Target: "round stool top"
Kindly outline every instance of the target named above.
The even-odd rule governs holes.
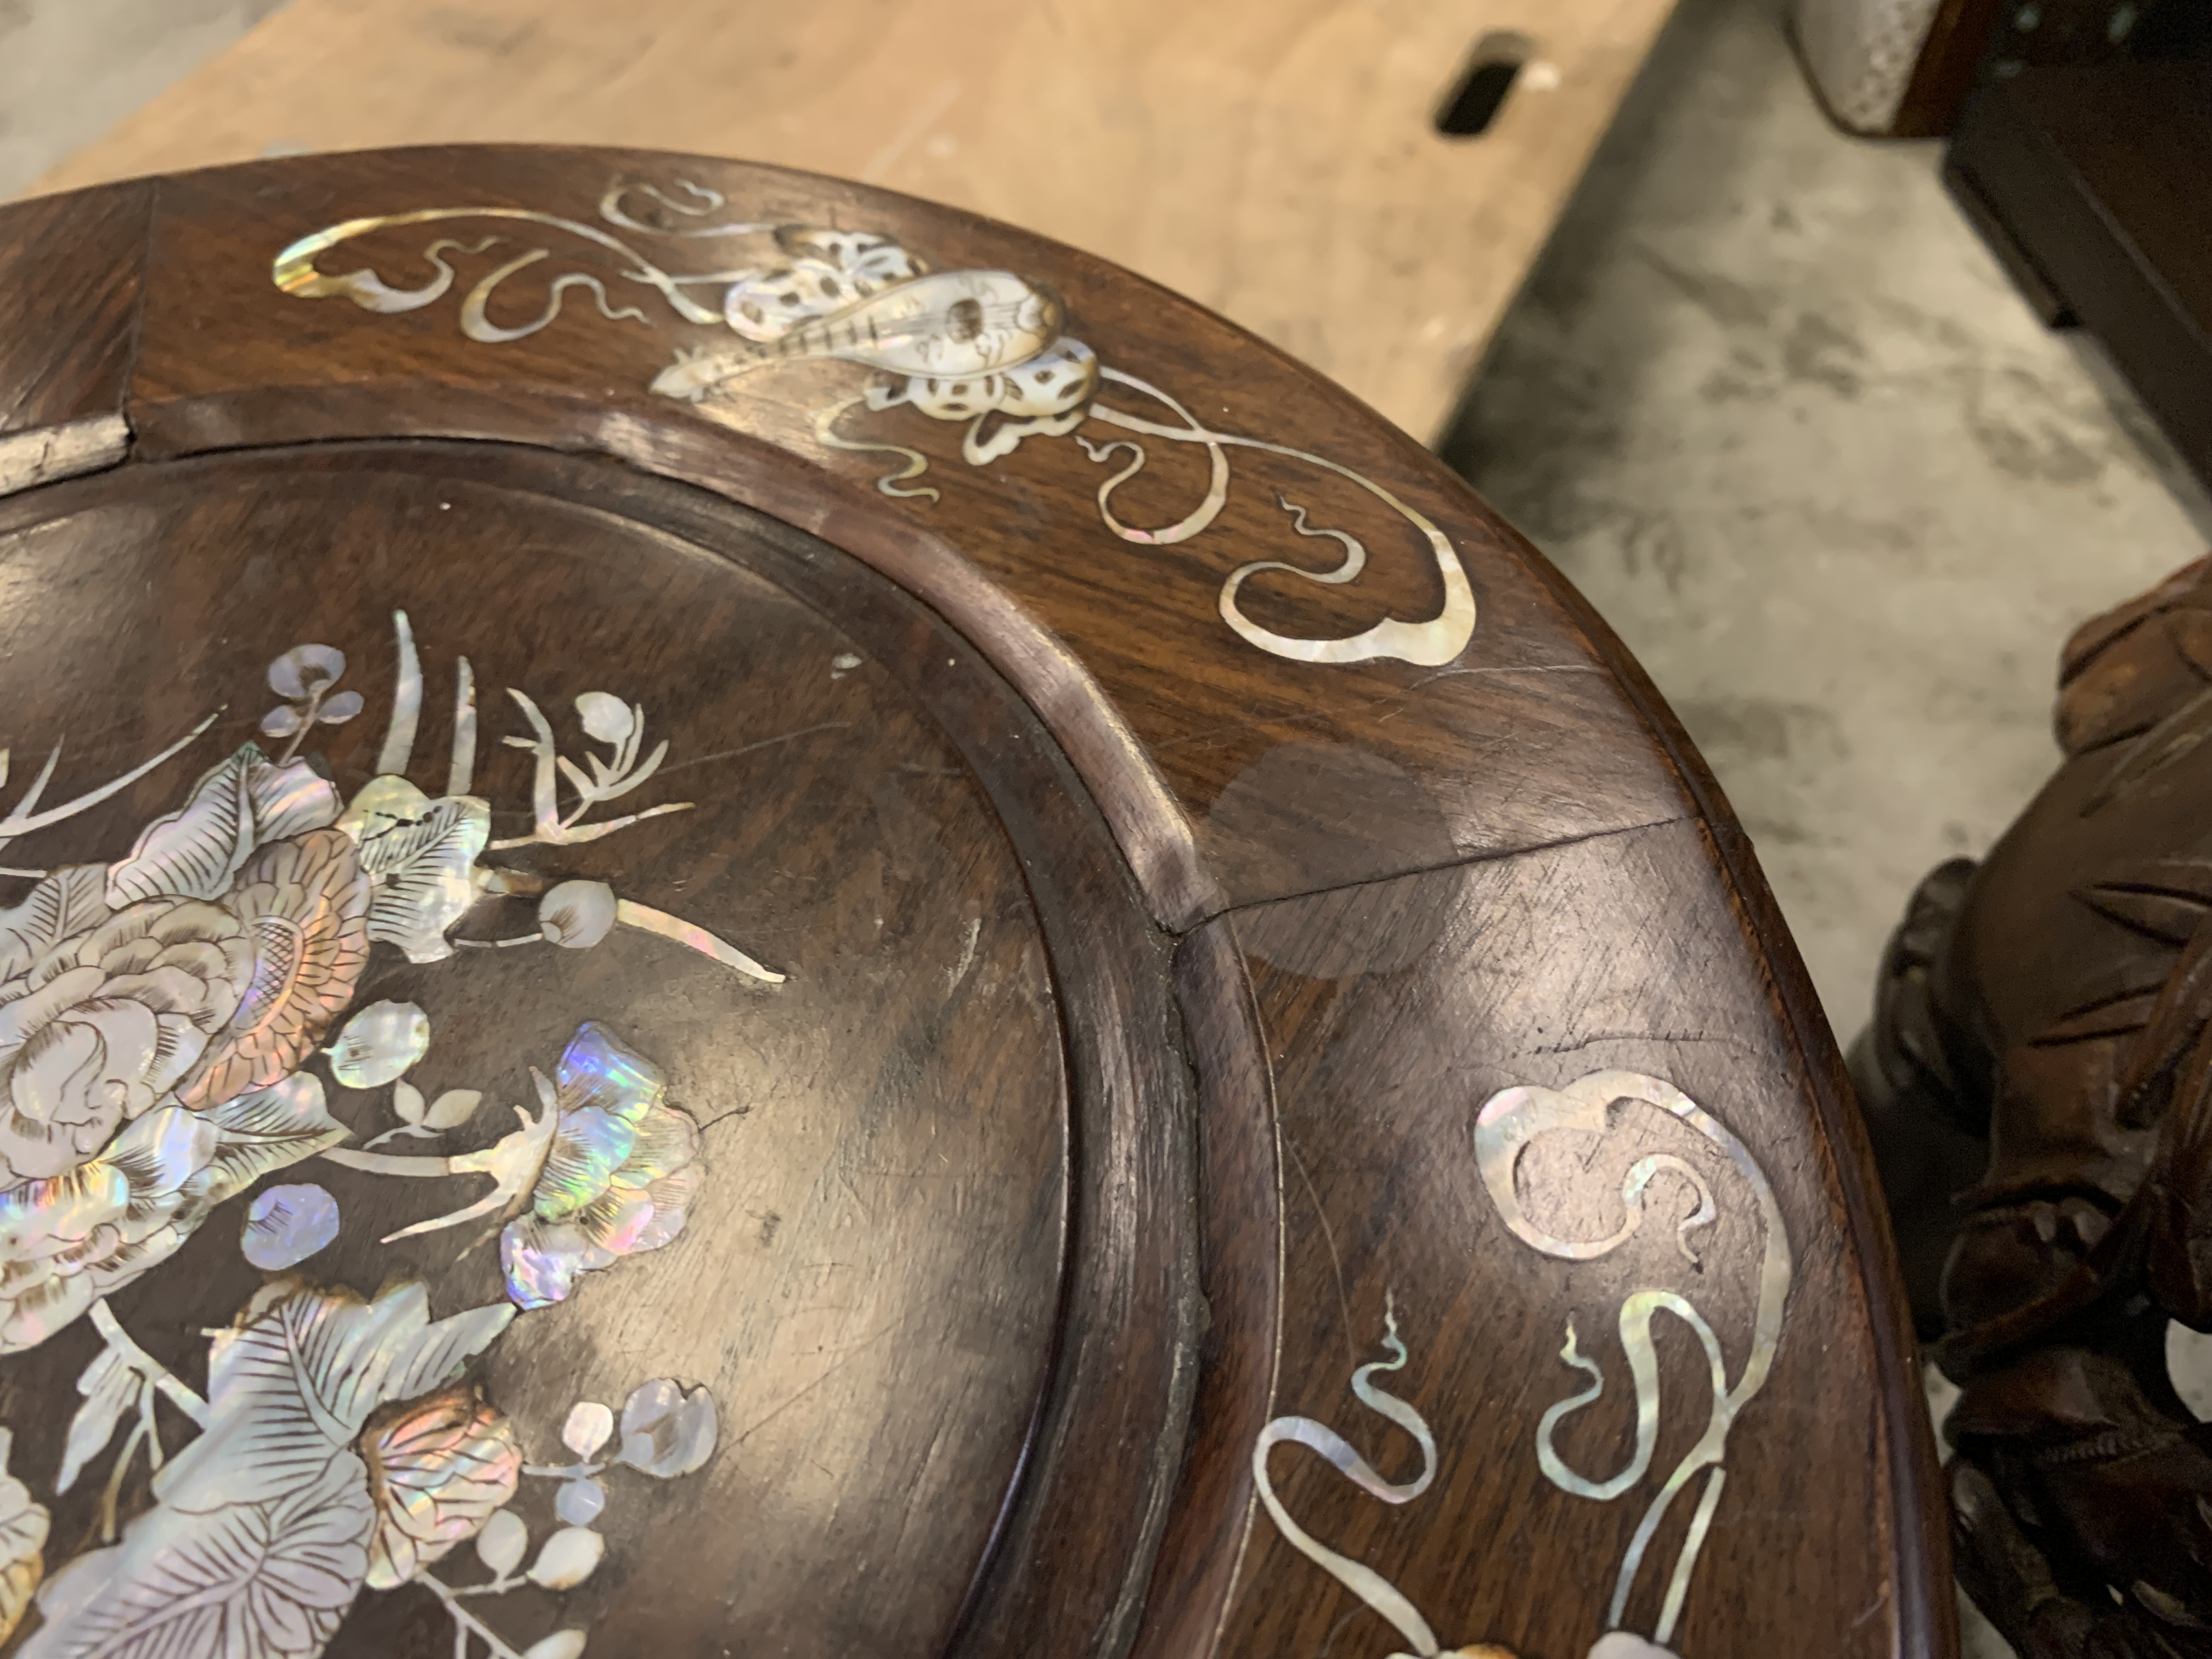
[[[1833,1049],[1741,830],[1637,667],[1557,574],[1426,453],[1330,384],[1212,316],[1097,259],[999,225],[832,179],[655,154],[511,148],[404,150],[272,161],[32,201],[0,215],[0,1647],[33,1659],[636,1655],[1752,1656],[1949,1652],[1944,1560],[1918,1381]]]

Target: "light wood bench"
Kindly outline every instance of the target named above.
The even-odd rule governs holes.
[[[736,4],[710,0],[297,0],[41,181],[39,192],[295,150],[489,140],[648,147],[744,157],[855,178],[1000,218],[1114,259],[1222,313],[1333,377],[1415,436],[1433,441],[1670,9],[1670,0],[912,0],[900,4]],[[1444,137],[1435,123],[1484,40],[1516,35],[1526,62],[1491,126],[1474,137]]]

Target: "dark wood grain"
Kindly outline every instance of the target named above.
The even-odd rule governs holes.
[[[10,210],[9,238],[0,246],[0,489],[109,465],[122,457],[120,419],[136,336],[155,186],[143,181],[88,191],[64,204],[48,199]],[[64,269],[80,273],[73,282],[55,280]]]
[[[1682,823],[1243,911],[1229,921],[1254,977],[1280,1104],[1286,1235],[1284,1358],[1276,1408],[1334,1423],[1395,1480],[1407,1477],[1410,1448],[1345,1391],[1353,1365],[1377,1357],[1388,1302],[1412,1355],[1398,1380],[1435,1431],[1441,1460],[1435,1488],[1395,1510],[1362,1495],[1319,1460],[1276,1452],[1278,1488],[1300,1524],[1390,1577],[1451,1643],[1498,1642],[1519,1654],[1583,1654],[1604,1627],[1602,1595],[1530,1595],[1528,1583],[1569,1559],[1605,1589],[1662,1474],[1703,1429],[1708,1394],[1694,1342],[1679,1324],[1660,1329],[1662,1425],[1653,1478],[1607,1504],[1555,1491],[1539,1474],[1533,1443],[1542,1412],[1585,1385],[1558,1357],[1569,1316],[1609,1386],[1561,1450],[1597,1474],[1621,1467],[1634,1413],[1613,1316],[1626,1292],[1643,1285],[1681,1291],[1712,1321],[1734,1377],[1750,1346],[1751,1282],[1761,1241],[1745,1187],[1715,1182],[1720,1212],[1699,1270],[1680,1258],[1664,1226],[1600,1261],[1576,1265],[1540,1257],[1504,1227],[1473,1169],[1474,1117],[1494,1091],[1620,1068],[1666,1077],[1742,1138],[1775,1188],[1797,1259],[1772,1380],[1745,1408],[1728,1442],[1726,1483],[1673,1646],[1683,1652],[1882,1654],[1923,1650],[1903,1587],[1928,1571],[1918,1539],[1893,1522],[1891,1442],[1926,1432],[1886,1397],[1871,1345],[1836,1340],[1869,1321],[1863,1270],[1849,1249],[1833,1157],[1797,1132],[1805,1073],[1794,1055],[1772,1045],[1767,986],[1729,972],[1735,922],[1697,824]],[[1317,1650],[1342,1620],[1388,1639],[1378,1622],[1277,1537],[1262,1518],[1247,1560],[1224,1655]],[[1662,1528],[1629,1606],[1632,1626],[1647,1629],[1686,1517]],[[1606,914],[1609,946],[1593,956],[1559,950],[1559,917]],[[1599,1164],[1660,1150],[1694,1156],[1694,1139],[1662,1122]],[[1582,1229],[1592,1237],[1620,1224],[1618,1192]]]
[[[696,157],[517,148],[387,152],[259,165],[162,180],[143,245],[114,254],[144,294],[122,402],[136,441],[127,465],[0,501],[0,690],[17,761],[69,732],[56,791],[85,788],[206,702],[210,756],[253,730],[264,665],[298,636],[343,646],[370,712],[318,743],[342,795],[368,781],[394,677],[388,612],[404,605],[425,647],[424,754],[447,741],[453,652],[477,665],[485,790],[507,827],[527,830],[531,759],[496,739],[528,728],[499,687],[539,684],[556,723],[587,689],[634,696],[676,747],[635,803],[698,802],[587,845],[532,848],[456,931],[527,934],[538,889],[562,876],[605,880],[792,970],[786,985],[742,983],[662,939],[469,953],[466,997],[432,1007],[453,967],[375,950],[355,998],[416,998],[437,1025],[424,1079],[478,1054],[527,1103],[524,1061],[586,1016],[649,1028],[683,1102],[747,1097],[712,1133],[696,1221],[674,1245],[593,1273],[468,1368],[545,1461],[566,1405],[664,1372],[714,1387],[723,1413],[715,1461],[646,1495],[609,1483],[606,1563],[576,1589],[483,1595],[517,1639],[587,1626],[592,1652],[861,1651],[1153,1659],[1428,1650],[1290,1544],[1267,1504],[1402,1591],[1447,1650],[1571,1659],[1656,1629],[1697,1491],[1670,1510],[1617,1620],[1607,1607],[1624,1549],[1711,1398],[1687,1315],[1658,1318],[1652,1471],[1611,1502],[1575,1494],[1539,1468],[1537,1425],[1585,1376],[1560,1360],[1569,1316],[1607,1388],[1559,1433],[1569,1464],[1607,1474],[1632,1456],[1636,1413],[1615,1318],[1631,1291],[1668,1289],[1709,1320],[1730,1380],[1745,1376],[1765,1243],[1753,1179],[1692,1120],[1617,1097],[1590,1146],[1542,1136],[1504,1189],[1485,1183],[1474,1132],[1486,1100],[1617,1071],[1687,1091],[1771,1184],[1796,1261],[1768,1380],[1736,1405],[1707,1536],[1665,1654],[1933,1656],[1954,1652],[1932,1457],[1866,1150],[1802,969],[1720,792],[1632,659],[1531,548],[1416,447],[1311,374],[1199,309],[1063,246],[861,185]],[[471,289],[544,239],[538,219],[389,227],[320,254],[315,270],[421,283],[426,242],[451,232],[452,290],[390,312],[279,292],[270,264],[290,240],[356,216],[474,205],[605,225],[600,198],[617,181],[722,192],[733,216],[890,234],[941,270],[1001,269],[1046,287],[1111,370],[1085,423],[970,462],[960,424],[902,404],[848,411],[825,445],[823,412],[885,380],[854,362],[793,356],[699,406],[652,392],[678,352],[733,337],[554,276],[592,277],[630,301],[618,251],[524,264],[483,316],[515,329],[558,296],[557,318],[502,342],[462,332]],[[387,1174],[332,1170],[350,1228],[326,1266],[367,1294],[387,1255],[427,1275],[439,1311],[500,1294],[499,1248],[368,1241],[436,1209]],[[198,1387],[204,1340],[255,1284],[228,1209],[113,1307]],[[1358,540],[1365,567],[1329,584],[1262,570],[1241,592],[1252,626],[1304,641],[1436,616],[1456,568],[1477,600],[1472,639],[1449,660],[1303,661],[1240,639],[1221,608],[1230,573],[1257,559],[1323,573],[1340,560]],[[45,1504],[94,1336],[84,1324],[0,1364],[15,1474]],[[1339,1433],[1392,1483],[1415,1474],[1414,1440],[1346,1390],[1395,1321],[1408,1358],[1367,1383],[1414,1411],[1438,1449],[1433,1483],[1386,1504],[1307,1449]],[[1211,451],[1108,419],[1182,420],[1152,386],[1221,436],[1227,495],[1203,533],[1147,545],[1114,534],[1098,492],[1148,442],[1113,512],[1164,526],[1206,495]],[[454,1620],[424,1584],[362,1592],[331,1652],[445,1653]],[[193,775],[183,757],[50,835],[117,859]],[[1545,1255],[1508,1228],[1501,1201],[1586,1243],[1620,1225],[1631,1164],[1651,1156],[1642,1230],[1583,1263]],[[53,1509],[49,1604],[99,1537],[100,1462]],[[118,1489],[122,1519],[166,1512],[142,1462]],[[392,1121],[386,1103],[334,1091],[360,1143]],[[1717,1200],[1692,1261],[1674,1243],[1694,1192]],[[512,1510],[543,1536],[551,1502],[534,1475]],[[671,239],[671,269],[714,270],[712,251]],[[439,1570],[482,1587],[465,1548]],[[33,1611],[15,1645],[48,1659]],[[198,1442],[160,1406],[168,1449]],[[622,209],[677,223],[638,190]]]
[[[287,168],[223,168],[165,185],[154,258],[181,276],[152,296],[131,415],[150,453],[317,436],[494,436],[647,457],[698,453],[685,477],[781,514],[787,509],[726,461],[730,427],[866,487],[896,459],[828,452],[814,440],[813,416],[865,383],[846,365],[796,362],[756,379],[711,415],[647,391],[673,346],[713,340],[696,325],[619,326],[566,312],[541,334],[490,348],[458,336],[453,301],[397,318],[282,295],[267,278],[275,250],[338,218],[452,202],[529,207],[586,217],[616,178],[690,179],[723,191],[762,219],[832,223],[892,234],[939,264],[1020,270],[1065,295],[1072,325],[1109,363],[1194,400],[1228,429],[1313,451],[1372,478],[1449,527],[1477,592],[1486,660],[1438,672],[1384,660],[1340,668],[1316,699],[1310,668],[1242,648],[1216,613],[1216,592],[1231,568],[1261,556],[1326,568],[1337,550],[1291,534],[1277,493],[1370,541],[1370,569],[1350,588],[1262,583],[1259,614],[1285,631],[1322,637],[1437,611],[1437,581],[1412,533],[1342,480],[1269,454],[1238,454],[1228,506],[1216,528],[1176,548],[1131,548],[1101,526],[1093,497],[1106,472],[1070,440],[1035,439],[983,469],[958,459],[959,428],[897,410],[854,432],[928,452],[942,501],[869,501],[927,534],[954,537],[964,557],[1084,665],[1190,825],[1209,880],[1151,890],[1162,916],[1181,927],[1222,904],[1526,847],[1671,815],[1676,797],[1634,714],[1589,660],[1585,641],[1529,569],[1529,554],[1413,441],[1371,418],[1346,396],[1211,314],[1076,252],[883,191],[692,158],[478,149],[333,158],[307,178]],[[1157,453],[1119,508],[1134,523],[1163,524],[1188,512],[1206,489],[1202,459]],[[1291,743],[1331,744],[1361,754],[1361,771],[1340,780],[1265,763]],[[329,269],[349,268],[374,250],[398,282],[426,237],[396,233],[324,257]],[[1039,707],[1052,707],[1054,688],[997,663]],[[1426,832],[1405,844],[1407,810],[1426,819]],[[611,275],[617,261],[592,252],[583,264]],[[1377,768],[1399,781],[1378,799]]]

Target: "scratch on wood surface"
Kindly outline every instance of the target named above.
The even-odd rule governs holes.
[[[894,1334],[942,1299],[941,1295],[933,1295],[875,1331],[839,1349],[824,1351],[834,1352],[836,1356],[823,1370],[751,1422],[731,1441],[731,1445],[739,1444],[797,1402],[822,1386],[860,1352]]]
[[[1312,1201],[1332,1262],[1348,1357],[1357,1364],[1360,1354],[1352,1332],[1347,1293],[1340,1258],[1330,1224],[1302,1156],[1286,1134],[1282,1137],[1282,1145],[1299,1175]]]
[[[947,971],[947,994],[956,990],[973,967],[977,953],[981,922],[980,916],[969,920],[964,934],[962,950],[957,964]]]
[[[876,1219],[872,1208],[859,1193],[849,1175],[841,1168],[837,1172],[837,1180],[856,1208],[860,1210],[865,1222],[872,1227],[875,1224]]]
[[[1861,1613],[1855,1618],[1850,1628],[1855,1631],[1863,1626],[1880,1611],[1888,1600],[1890,1586],[1886,1582],[1878,1587],[1875,1595]]]
[[[1660,1043],[1712,1043],[1733,1047],[1748,1054],[1759,1052],[1754,1045],[1734,1036],[1697,1031],[1658,1031],[1628,1030],[1610,1030],[1591,1033],[1573,1041],[1540,1046],[1532,1052],[1540,1054],[1562,1054],[1577,1051],[1599,1042],[1614,1041],[1632,1041]]]
[[[848,720],[821,723],[732,749],[699,757],[660,769],[660,775],[665,778],[680,771],[738,757],[822,732],[848,729],[853,723]]]
[[[1415,876],[1426,875],[1554,852],[1590,842],[1659,830],[1689,821],[1690,814],[1676,814],[1645,822],[1601,828],[1528,845],[1512,845],[1481,851],[1436,864],[1415,865],[1405,869],[1311,888],[1290,896],[1255,898],[1218,910],[1207,918],[1240,915],[1281,902],[1308,900],[1361,888],[1382,886]]]

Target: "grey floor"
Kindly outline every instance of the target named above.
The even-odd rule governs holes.
[[[2038,325],[1942,193],[1935,146],[1872,144],[1842,138],[1820,118],[1782,40],[1773,0],[1686,0],[1476,382],[1447,456],[1549,553],[1609,618],[1683,716],[1750,830],[1833,1021],[1845,1039],[1863,1022],[1880,945],[1917,877],[1943,857],[1983,850],[2053,764],[2048,720],[2055,651],[2071,624],[2203,551],[2212,517],[2096,361]],[[12,193],[275,8],[279,0],[0,0],[0,198]],[[1969,1621],[1974,1659],[2005,1651]]]
[[[0,201],[19,192],[66,155],[103,132],[283,4],[283,0],[0,0]]]
[[[2166,485],[2140,415],[2116,409],[2074,347],[2035,320],[1941,188],[1936,145],[1870,143],[1843,138],[1820,117],[1765,0],[1686,0],[1477,380],[1448,457],[1557,562],[1613,624],[1677,708],[1744,819],[1839,1035],[1863,1024],[1880,946],[1917,877],[1946,857],[1981,853],[2056,762],[2049,723],[2057,649],[2070,626],[2204,551],[2208,537]]]

